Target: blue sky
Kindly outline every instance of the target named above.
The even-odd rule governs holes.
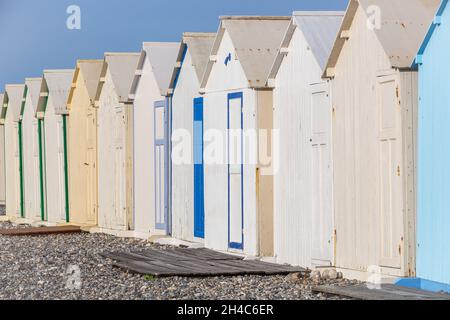
[[[0,93],[6,83],[22,83],[25,77],[41,76],[43,69],[73,68],[77,58],[102,58],[104,51],[140,51],[142,41],[179,41],[182,33],[187,31],[198,32],[216,32],[218,27],[218,15],[289,15],[296,10],[344,10],[348,0],[0,0]],[[81,30],[69,30],[66,26],[66,21],[70,15],[65,12],[70,5],[78,5],[81,10]]]

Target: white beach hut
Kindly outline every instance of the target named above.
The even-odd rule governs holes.
[[[201,155],[203,151],[203,110],[198,108],[203,105],[198,102],[202,99],[199,95],[200,85],[216,35],[215,33],[184,33],[178,54],[177,62],[169,87],[169,93],[172,97],[172,163],[171,186],[172,238],[188,241],[203,241],[204,235],[204,175],[202,157],[194,157],[195,154]]]
[[[36,116],[43,80],[42,78],[29,78],[24,81],[27,88],[27,92],[24,105],[21,111],[22,123],[23,155],[24,191],[24,214],[26,218],[32,221],[45,221],[45,195],[43,192],[43,177],[44,175],[42,163],[43,140],[42,137],[43,130],[41,120],[38,120]]]
[[[319,266],[330,266],[334,264],[333,208],[332,183],[333,172],[332,167],[331,122],[332,112],[331,95],[328,80],[322,80],[322,74],[342,22],[344,12],[311,12],[294,12],[292,19],[269,77],[269,84],[274,87],[274,127],[279,133],[279,153],[278,170],[274,176],[274,252],[277,262],[291,264],[311,268]]]
[[[205,246],[219,250],[235,250],[251,256],[273,256],[273,164],[272,160],[273,92],[267,85],[268,76],[290,22],[290,17],[222,17],[219,29],[202,82],[200,91],[204,94],[204,134],[205,232]]]
[[[68,118],[67,101],[68,95],[71,87],[74,71],[72,70],[44,70],[44,84],[41,91],[41,98],[38,107],[37,117],[43,121],[44,132],[43,143],[45,147],[44,152],[44,164],[45,178],[44,182],[46,206],[46,221],[53,223],[60,223],[69,222],[68,166],[68,156],[67,133]]]
[[[418,91],[417,71],[414,65],[416,55],[429,29],[441,0],[351,0],[326,67],[325,76],[331,79],[333,111],[332,124],[334,176],[335,264],[346,276],[366,279],[367,275],[374,273],[389,276],[413,276],[415,272],[416,200],[416,146]]]
[[[171,233],[169,210],[169,147],[169,107],[166,101],[168,87],[179,49],[179,43],[145,42],[141,53],[130,91],[129,99],[133,104],[133,137],[134,149],[133,156],[134,172],[133,176],[134,202],[134,228],[136,236],[145,238],[149,236],[165,236]]]
[[[6,181],[8,181],[8,187],[6,191],[6,215],[13,218],[23,218],[24,211],[23,206],[23,182],[22,139],[21,109],[24,99],[24,94],[26,94],[26,88],[23,83],[18,85],[5,85],[6,102],[5,129],[5,147]]]
[[[139,53],[105,53],[104,64],[97,92],[95,105],[98,110],[98,179],[99,191],[98,227],[106,232],[115,230],[120,231],[127,231],[133,229],[133,123],[133,105],[128,102],[128,97],[140,55]]]

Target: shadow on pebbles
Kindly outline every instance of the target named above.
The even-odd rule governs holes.
[[[310,287],[320,284],[333,284],[338,285],[347,284],[346,280],[320,280],[301,277],[297,275],[279,276],[253,276],[194,278],[175,277],[171,278],[156,278],[135,274],[131,274],[112,266],[112,260],[101,257],[99,253],[109,250],[118,250],[125,251],[148,248],[162,248],[141,240],[116,238],[108,235],[83,233],[77,234],[31,237],[12,237],[0,236],[0,299],[52,299],[76,299],[93,300],[116,299],[120,300],[139,299],[218,299],[224,300],[237,299],[266,300],[270,299],[281,300],[305,300],[340,299],[336,297],[327,297],[321,294],[313,294]],[[12,223],[0,223],[0,228],[12,228]]]

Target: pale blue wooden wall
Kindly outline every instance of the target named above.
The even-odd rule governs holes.
[[[417,255],[417,274],[419,278],[450,284],[450,6],[442,6],[442,24],[436,26],[423,53],[422,60],[423,64],[419,65],[419,90],[420,100],[419,104],[418,157],[418,204],[417,227],[418,248]]]

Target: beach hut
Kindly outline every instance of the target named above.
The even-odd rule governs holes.
[[[22,137],[21,110],[24,99],[24,93],[26,96],[26,88],[24,84],[19,85],[5,85],[5,91],[6,99],[4,98],[4,109],[6,103],[5,128],[5,162],[6,166],[5,175],[8,182],[8,187],[6,191],[6,215],[15,218],[24,218],[23,199],[23,184]]]
[[[7,106],[6,101],[6,97],[4,93],[0,93],[0,205],[5,207],[6,203],[6,199],[5,186],[6,188],[5,171],[6,167],[5,160],[5,126],[4,128]]]
[[[220,25],[199,91],[203,94],[203,100],[196,101],[196,108],[203,109],[204,147],[203,159],[204,163],[205,247],[225,251],[235,251],[252,256],[273,256],[273,170],[272,143],[276,136],[272,135],[273,123],[273,93],[267,84],[268,77],[291,19],[290,17],[229,16],[220,18]]]
[[[128,103],[128,97],[132,82],[140,55],[139,53],[105,53],[104,63],[99,85],[97,89],[96,102],[95,102],[98,114],[98,182],[99,190],[98,227],[105,230],[112,230],[127,231],[133,228],[133,199],[133,181],[133,135],[133,111],[132,104]]]
[[[279,133],[279,148],[278,169],[274,176],[274,254],[278,263],[287,263],[310,268],[330,266],[334,263],[333,211],[332,180],[333,175],[332,166],[331,123],[332,109],[329,82],[322,79],[322,74],[342,22],[344,12],[316,11],[294,12],[292,19],[269,77],[268,84],[274,87],[274,129]]]
[[[170,80],[177,57],[179,47],[179,43],[145,42],[141,53],[130,91],[129,98],[133,105],[133,139],[134,149],[133,156],[134,172],[133,176],[134,204],[134,230],[137,237],[147,238],[149,236],[168,236],[171,232],[169,210],[169,133],[170,114],[169,101],[167,93]]]
[[[44,219],[51,223],[62,223],[69,222],[68,166],[67,159],[68,150],[67,145],[67,128],[68,120],[67,99],[71,87],[74,71],[72,70],[44,70],[44,80],[38,105],[37,117],[43,122],[43,130],[44,162],[44,181],[46,210]]]
[[[333,111],[332,124],[334,176],[334,219],[335,265],[348,277],[367,279],[367,275],[376,274],[383,276],[410,276],[415,274],[416,178],[416,133],[418,94],[417,71],[412,67],[419,48],[427,32],[439,4],[439,0],[363,0],[359,1],[351,0],[326,67],[325,76],[332,80],[332,101]]]
[[[203,154],[203,110],[198,108],[200,84],[215,39],[216,33],[184,33],[178,54],[177,63],[169,87],[169,92],[172,96],[172,178],[171,182],[172,190],[171,194],[172,228],[172,237],[187,241],[201,241],[204,237],[204,178],[202,157],[194,158],[194,154]]]
[[[70,215],[69,220],[72,224],[93,226],[97,225],[98,202],[97,183],[98,172],[97,168],[97,110],[94,105],[96,93],[103,65],[103,60],[78,60],[68,99],[67,106],[69,113],[68,131],[69,195],[69,211]]]
[[[450,47],[448,40],[450,36],[450,8],[447,0],[444,0],[436,16],[417,58],[419,66],[419,96],[418,153],[418,197],[417,230],[417,280],[412,282],[418,288],[450,292],[450,174],[448,167],[450,160],[449,124],[450,118],[450,93],[449,89],[450,81],[450,76],[448,72],[450,65],[449,59]]]
[[[37,111],[43,80],[42,78],[27,78],[25,81],[27,92],[24,105],[21,111],[22,123],[23,158],[24,192],[24,217],[32,221],[43,221],[46,219],[45,212],[44,175],[43,159],[42,155],[44,150],[42,120],[36,117]]]

